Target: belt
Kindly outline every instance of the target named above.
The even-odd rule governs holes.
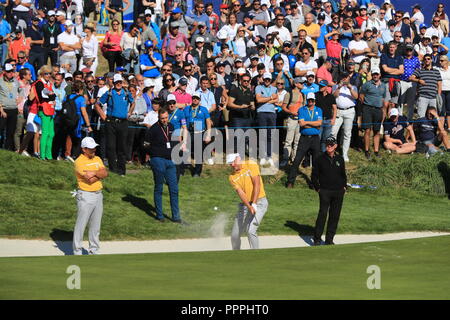
[[[288,117],[293,120],[298,120],[298,116],[292,116],[292,115]]]
[[[78,189],[78,191],[86,192],[93,193],[97,194],[102,193],[102,190],[94,191],[85,191],[87,190]]]
[[[108,116],[106,120],[106,122],[113,122],[120,123],[126,121],[127,119],[118,118],[116,117]]]
[[[354,108],[354,106],[350,106],[352,107],[344,108],[340,108],[338,107],[339,110],[348,110]]]
[[[381,107],[378,107],[364,104],[363,106],[364,106],[377,109],[381,109]]]
[[[301,137],[311,138],[313,137],[317,137],[320,135],[306,135],[302,134]]]

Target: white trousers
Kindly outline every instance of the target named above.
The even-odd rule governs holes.
[[[348,151],[350,146],[351,138],[353,123],[355,115],[355,108],[350,108],[352,109],[342,110],[338,109],[335,123],[332,128],[332,134],[336,139],[340,129],[343,125],[343,142],[341,143],[343,152],[344,159],[348,157]]]

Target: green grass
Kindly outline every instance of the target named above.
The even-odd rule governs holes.
[[[450,299],[450,283],[447,279],[450,271],[450,259],[448,252],[450,236],[443,237],[348,245],[244,251],[148,254],[17,258],[0,258],[0,299],[257,299]],[[81,270],[81,290],[69,290],[65,287],[68,276],[65,271],[69,265],[78,265]],[[381,289],[369,290],[366,285],[369,275],[366,269],[371,265],[377,265],[381,271]]]
[[[112,173],[104,183],[104,211],[101,234],[101,240],[160,239],[204,237],[211,236],[210,228],[217,215],[225,214],[227,223],[224,234],[229,234],[237,203],[237,197],[226,179],[230,169],[223,166],[205,166],[202,179],[195,179],[189,176],[182,177],[180,185],[180,205],[182,218],[189,222],[189,227],[171,223],[160,224],[153,217],[153,180],[151,171],[147,169],[135,170],[123,178]],[[76,187],[72,164],[67,162],[44,162],[0,150],[0,229],[0,237],[70,240],[76,216],[76,202],[70,193]],[[428,194],[409,188],[391,186],[372,190],[352,190],[346,195],[338,232],[343,233],[377,233],[427,230],[450,231],[449,199],[432,193]],[[318,210],[318,196],[299,177],[299,185],[294,189],[285,189],[283,183],[285,176],[281,174],[276,176],[264,177],[266,191],[269,201],[269,209],[259,230],[260,235],[279,234],[311,234]],[[170,215],[168,191],[164,188],[164,211]],[[349,182],[360,183],[355,177]]]

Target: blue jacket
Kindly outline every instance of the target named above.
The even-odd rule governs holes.
[[[153,62],[152,60],[147,53],[140,55],[140,65],[145,66],[156,66]],[[150,70],[145,70],[142,74],[144,77],[149,78],[155,78],[160,76],[160,73],[159,68],[154,68]],[[160,61],[162,64],[163,60],[163,59],[161,54],[157,52],[154,52],[153,55],[155,59]]]

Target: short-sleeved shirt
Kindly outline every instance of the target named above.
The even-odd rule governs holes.
[[[207,108],[208,112],[211,109],[213,104],[216,104],[215,98],[213,93],[208,89],[205,92],[200,89],[196,91],[200,96],[201,100],[200,104],[204,107]]]
[[[310,84],[312,85],[305,84],[303,89],[301,91],[305,96],[306,97],[308,93],[313,92],[311,93],[315,93],[319,92],[319,87],[316,83]]]
[[[80,41],[78,37],[77,36],[72,34],[68,34],[67,32],[61,32],[57,37],[57,42],[58,44],[63,43],[67,45],[73,45],[79,42]],[[67,57],[76,55],[76,50],[67,51],[63,51],[61,50],[60,52],[61,56]]]
[[[230,97],[234,97],[234,104],[239,105],[250,105],[253,101],[254,103],[254,95],[251,89],[245,90],[245,91],[240,87],[235,87],[234,85],[230,91],[229,95]],[[251,115],[248,109],[234,109],[230,108],[230,117],[235,118],[247,118]]]
[[[315,106],[313,110],[309,110],[308,106],[303,106],[303,107],[299,109],[299,114],[298,116],[299,120],[308,121],[315,121],[322,120],[322,109],[319,107]],[[319,135],[320,133],[320,129],[318,128],[307,128],[301,127],[300,130],[301,134],[304,135],[310,136],[315,135]]]
[[[130,104],[134,102],[131,93],[121,88],[120,94],[114,89],[110,90],[112,91],[108,91],[103,94],[100,99],[100,103],[107,104],[107,114],[114,117],[121,119],[127,119],[128,115],[128,109]]]
[[[336,104],[336,100],[335,98],[332,94],[328,94],[325,96],[322,92],[318,92],[316,95],[316,106],[322,109],[323,120],[324,119],[332,119],[333,113],[333,104]]]
[[[436,119],[427,119],[426,117],[422,117],[422,118],[417,119],[415,125],[418,129],[418,140],[422,142],[427,141],[431,141],[435,139],[438,127],[438,120]]]
[[[25,36],[28,38],[32,38],[30,39],[34,41],[37,40],[43,40],[43,34],[41,31],[37,30],[35,30],[31,27],[32,28],[27,28],[26,32],[25,30]],[[43,51],[47,51],[43,48],[42,44],[31,44],[31,47],[30,52],[37,53],[39,54],[45,52]]]
[[[207,108],[200,106],[194,109],[192,106],[188,106],[184,109],[184,113],[186,120],[186,124],[188,125],[188,129],[193,123],[193,128],[194,132],[201,132],[205,130],[206,130],[206,119],[210,119],[210,115]]]
[[[382,108],[383,104],[383,101],[386,99],[387,87],[385,83],[381,82],[380,85],[376,86],[373,81],[369,81],[365,83],[364,83],[361,89],[360,93],[364,94],[364,104],[370,106],[380,108]]]
[[[355,106],[356,104],[356,99],[354,99],[349,88],[345,86],[339,89],[339,95],[336,99],[336,103],[338,108],[341,109],[347,109]],[[357,92],[358,92],[358,90],[356,86],[352,85],[352,89]],[[333,85],[333,92],[337,90],[338,86],[339,85],[335,85],[334,87]]]
[[[260,191],[258,197],[258,199],[266,197],[263,182],[260,173],[259,167],[257,163],[251,160],[246,160],[248,161],[243,161],[241,170],[234,173],[229,176],[229,181],[232,186],[235,190],[241,189],[245,194],[248,201],[252,201],[253,189],[254,189],[253,184],[252,177],[260,177]]]
[[[413,75],[420,79],[425,81],[425,85],[418,84],[418,92],[420,97],[428,98],[431,99],[436,98],[437,93],[438,89],[438,81],[443,81],[439,70],[435,69],[429,69],[431,70],[423,69],[414,71]]]
[[[277,93],[277,89],[274,86],[270,85],[267,87],[264,85],[258,85],[255,90],[255,96],[259,93],[262,97],[267,98],[271,96],[272,95]],[[275,105],[272,103],[264,103],[262,104],[258,104],[257,108],[257,112],[269,112],[274,113],[275,111]]]
[[[325,65],[322,65],[317,71],[316,77],[327,81],[329,83],[333,81],[332,74],[328,70]],[[327,92],[331,94],[332,90],[331,91],[331,87],[327,87]]]
[[[420,69],[421,65],[420,60],[415,56],[414,56],[410,59],[404,57],[404,72],[400,77],[401,80],[405,81],[409,81],[409,77],[418,69]]]
[[[85,191],[93,192],[101,190],[103,187],[102,183],[100,180],[93,183],[89,184],[81,177],[86,174],[86,171],[97,171],[100,169],[105,167],[100,157],[95,156],[91,159],[82,154],[75,160],[75,172],[79,189]]]
[[[354,49],[359,50],[363,50],[367,48],[369,48],[367,42],[363,40],[358,41],[352,40],[348,45],[349,52],[350,51]],[[351,54],[351,59],[353,59],[356,63],[360,63],[365,57],[366,59],[366,53],[361,53],[363,54],[357,54],[355,55]]]
[[[400,66],[404,64],[404,60],[402,56],[398,55],[394,55],[394,57],[392,57],[386,54],[382,54],[380,60],[380,66],[386,65],[390,68],[394,68],[398,69]],[[382,68],[381,69],[382,77],[385,78],[389,78],[400,79],[401,75],[392,75],[385,72],[384,72]]]
[[[176,136],[180,136],[181,134],[181,130],[182,126],[186,126],[186,120],[184,112],[180,109],[176,109],[175,111],[171,113],[169,111],[169,122],[173,125],[174,129],[174,131],[173,135]]]
[[[393,139],[398,139],[402,141],[402,143],[406,143],[406,141],[404,133],[405,128],[409,127],[409,122],[405,116],[399,116],[397,122],[395,123],[391,121],[388,121],[384,123],[384,135],[388,135]]]

